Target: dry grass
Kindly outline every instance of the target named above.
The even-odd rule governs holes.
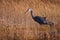
[[[0,40],[60,40],[60,1],[58,0],[0,0]],[[32,8],[34,12],[34,15],[41,16],[47,16],[47,20],[48,19],[54,22],[54,26],[51,26],[51,27],[48,25],[40,25],[33,20],[31,16],[27,11],[26,15],[25,12],[28,8]]]

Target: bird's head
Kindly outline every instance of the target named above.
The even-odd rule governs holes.
[[[30,8],[29,7],[28,12],[31,12],[32,10],[32,8]]]
[[[29,12],[31,13],[32,12],[32,8],[28,8],[30,9],[26,9],[28,10],[24,13]]]

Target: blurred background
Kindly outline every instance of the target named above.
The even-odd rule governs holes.
[[[0,0],[0,40],[60,40],[60,0]],[[54,21],[54,25],[53,26],[45,25],[41,25],[36,22],[32,19],[31,14],[29,12],[25,13],[28,8],[32,8],[34,13],[34,15],[41,16],[41,17],[45,17],[46,16],[48,20],[52,21],[53,23]]]

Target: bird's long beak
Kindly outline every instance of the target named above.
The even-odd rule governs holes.
[[[29,9],[27,9],[25,13],[27,13]]]
[[[27,15],[28,9],[27,9],[25,13],[25,15]]]

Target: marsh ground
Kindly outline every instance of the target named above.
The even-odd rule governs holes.
[[[0,40],[60,40],[60,0],[0,0]],[[42,16],[47,16],[47,19],[54,22],[54,26],[44,25],[40,25],[34,21],[28,11],[26,14],[25,12],[28,8],[32,8],[34,12],[34,15],[40,16],[44,17]]]

